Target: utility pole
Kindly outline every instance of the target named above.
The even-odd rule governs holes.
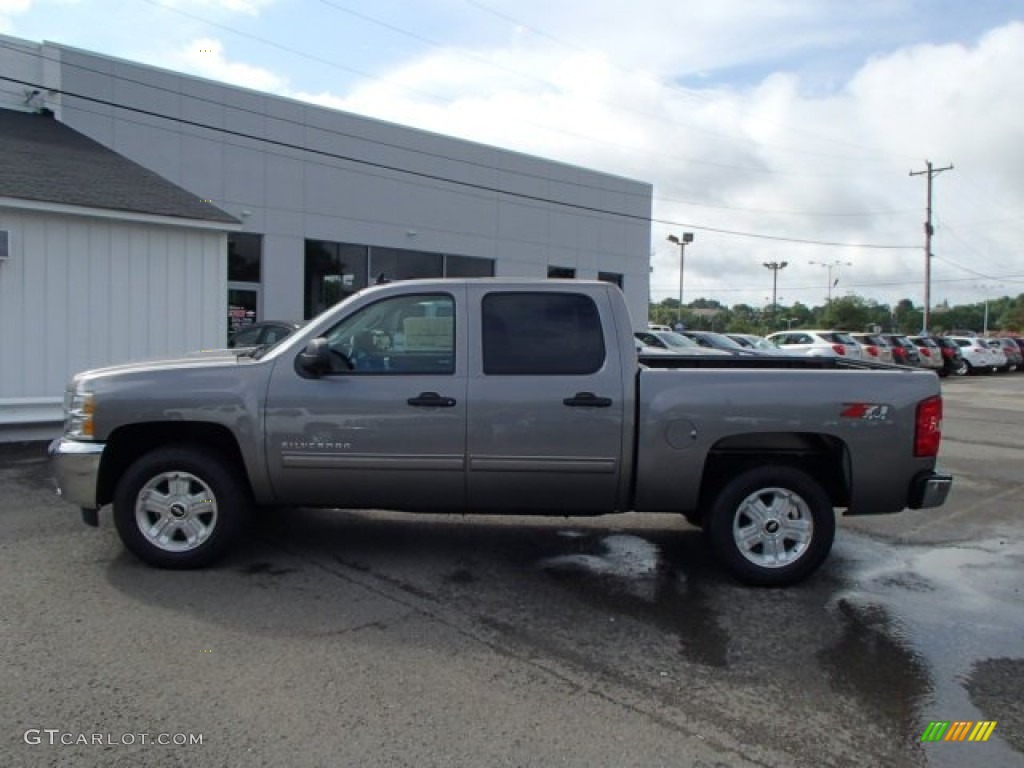
[[[931,298],[930,294],[931,272],[931,260],[933,256],[931,250],[931,239],[934,233],[932,222],[932,212],[933,178],[941,172],[954,169],[952,164],[942,168],[934,168],[932,163],[929,159],[926,163],[926,170],[917,172],[911,171],[909,176],[927,175],[927,218],[924,226],[925,236],[925,278],[924,295],[923,326],[922,333],[927,335],[930,323],[930,308]]]

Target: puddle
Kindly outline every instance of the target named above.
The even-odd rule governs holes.
[[[558,533],[556,552],[538,560],[538,566],[601,611],[630,617],[677,637],[680,656],[687,662],[735,679],[749,680],[765,692],[800,707],[818,707],[846,720],[853,701],[864,726],[911,762],[942,768],[957,765],[995,766],[1021,764],[1020,737],[1009,732],[1024,729],[1024,698],[1019,693],[1024,671],[1024,544],[998,538],[965,546],[898,547],[847,531],[839,537],[833,558],[821,572],[796,588],[760,591],[736,586],[707,557],[701,536]],[[932,720],[994,720],[1002,723],[985,744],[921,744],[921,735]],[[871,738],[851,728],[846,747],[856,752],[857,739]]]
[[[990,742],[968,746],[976,751],[967,754],[965,744],[921,744],[928,766],[993,765],[1020,764],[1024,759],[1012,749],[1021,739],[1012,733],[1014,719],[1020,729],[1020,687],[1024,673],[1024,603],[1021,599],[1024,586],[1024,544],[998,539],[947,547],[893,547],[855,537],[855,546],[868,550],[871,562],[853,573],[856,583],[836,596],[837,611],[865,615],[881,611],[888,617],[880,629],[880,638],[902,645],[927,677],[927,684],[917,695],[907,733],[918,738],[930,721],[1003,721],[1007,728],[997,728]],[[1011,676],[1016,694],[1012,699],[1005,695],[1005,679],[991,673],[993,664]],[[876,693],[885,677],[872,670],[870,686]],[[907,668],[891,668],[887,675],[907,675]]]

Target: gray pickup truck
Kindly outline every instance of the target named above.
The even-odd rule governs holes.
[[[150,565],[173,568],[202,567],[223,554],[254,506],[267,505],[492,514],[594,515],[634,510],[680,514],[704,530],[711,549],[735,578],[756,585],[786,585],[802,580],[822,563],[832,547],[837,507],[849,514],[889,513],[944,504],[953,478],[935,470],[943,415],[938,378],[931,372],[789,357],[639,357],[625,300],[617,287],[600,282],[484,279],[406,281],[371,287],[338,304],[271,348],[198,353],[176,360],[121,365],[77,374],[66,391],[66,433],[50,447],[59,489],[96,526],[100,507],[112,502],[114,523],[125,547]]]

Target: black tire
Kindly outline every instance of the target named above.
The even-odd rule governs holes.
[[[952,373],[956,376],[964,376],[970,374],[970,366],[966,361],[961,359],[961,360],[955,362]]]
[[[747,470],[726,483],[713,501],[707,522],[707,534],[715,556],[736,579],[748,585],[776,587],[795,584],[813,573],[824,561],[831,550],[836,529],[835,514],[830,499],[820,484],[802,470],[787,465],[770,465]],[[755,513],[764,514],[759,522]]]
[[[119,480],[114,494],[113,515],[116,528],[125,547],[146,564],[171,569],[194,569],[210,565],[223,555],[244,524],[251,506],[245,485],[220,454],[195,446],[181,445],[158,448],[143,455],[128,468]]]

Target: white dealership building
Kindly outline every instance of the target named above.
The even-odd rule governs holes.
[[[209,216],[191,209],[149,211],[144,188],[130,187],[87,199],[105,181],[98,177],[73,204],[40,196],[20,178],[14,188],[0,191],[0,298],[0,328],[27,328],[42,314],[56,312],[74,286],[56,287],[72,275],[51,263],[43,282],[25,279],[47,255],[26,247],[24,210],[34,209],[33,225],[67,230],[67,219],[112,221],[126,216],[132,224],[153,227],[154,237],[135,235],[134,266],[126,263],[112,289],[79,306],[69,326],[102,312],[134,328],[146,311],[146,337],[125,336],[125,343],[94,344],[96,354],[69,354],[67,366],[50,361],[41,376],[0,375],[0,427],[14,404],[35,402],[49,415],[59,400],[66,377],[73,369],[222,343],[230,325],[240,319],[305,319],[382,275],[392,279],[433,276],[534,276],[608,280],[621,285],[637,323],[647,316],[652,192],[649,184],[62,46],[0,36],[0,108],[45,116],[156,175],[209,208]],[[104,272],[89,267],[111,262],[104,243],[93,238],[70,263],[79,279]],[[199,250],[168,256],[158,243],[169,227],[203,233]],[[10,343],[0,335],[3,367],[40,368],[31,345]],[[169,327],[182,323],[182,312],[204,314],[192,334],[154,330],[154,312],[162,312]],[[43,345],[51,359],[61,355],[56,328]],[[213,232],[219,233],[224,255],[207,256]],[[221,297],[214,303],[205,298],[212,289]],[[0,135],[0,163],[7,150]]]

